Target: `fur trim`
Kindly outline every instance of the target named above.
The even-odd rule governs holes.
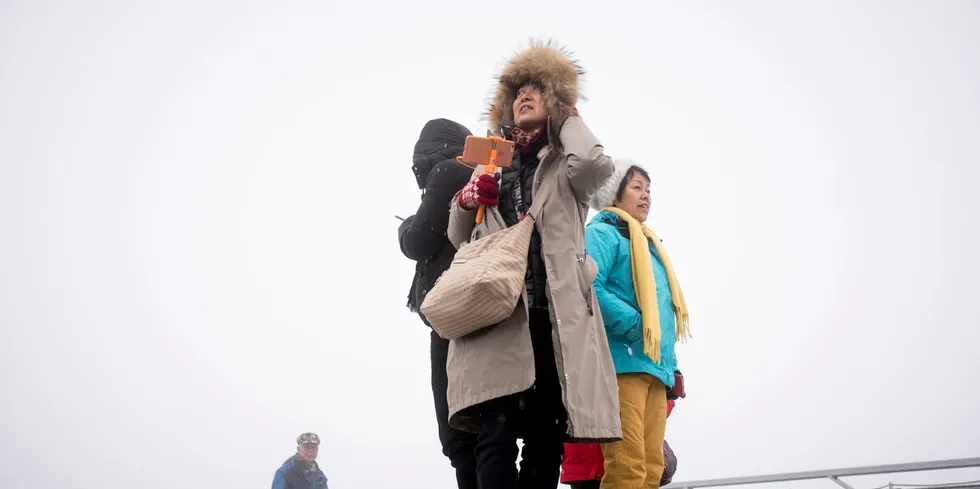
[[[614,159],[614,169],[613,173],[596,192],[590,203],[591,207],[600,212],[603,208],[613,206],[614,201],[618,190],[629,169],[634,166],[642,168],[644,167],[634,160],[626,158]]]
[[[550,112],[550,123],[560,128],[582,96],[580,92],[580,82],[586,72],[573,57],[571,52],[550,40],[546,42],[531,39],[529,46],[509,60],[501,71],[486,115],[490,132],[500,135],[504,127],[514,126],[513,107],[517,91],[526,83],[534,83],[541,88],[545,105]]]

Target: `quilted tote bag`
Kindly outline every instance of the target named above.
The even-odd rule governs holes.
[[[453,340],[487,327],[498,324],[513,314],[524,287],[528,260],[528,252],[536,216],[550,193],[550,185],[545,187],[535,199],[527,215],[515,225],[466,244],[459,248],[449,269],[441,275],[422,303],[420,310],[437,334],[446,339]]]

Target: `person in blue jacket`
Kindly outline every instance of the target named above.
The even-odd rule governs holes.
[[[594,196],[591,206],[600,212],[586,227],[585,248],[598,267],[594,286],[617,376],[623,437],[622,441],[600,445],[605,461],[602,489],[658,488],[665,468],[663,447],[668,398],[684,397],[675,351],[675,341],[689,337],[687,307],[672,266],[658,237],[644,225],[651,207],[650,176],[643,168],[629,160],[617,160],[613,174]]]
[[[316,433],[303,433],[297,439],[297,453],[285,461],[275,474],[271,489],[328,489],[327,478],[316,462],[320,440]]]

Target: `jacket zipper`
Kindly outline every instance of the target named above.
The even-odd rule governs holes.
[[[592,292],[593,288],[591,282],[588,286],[586,295],[585,300],[590,317],[594,316],[593,306],[591,300]],[[588,259],[589,255],[587,251],[583,252],[582,265],[583,271]]]

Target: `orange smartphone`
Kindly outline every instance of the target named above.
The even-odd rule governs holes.
[[[512,141],[474,136],[467,136],[464,146],[462,161],[467,164],[474,165],[488,165],[490,162],[490,156],[493,149],[497,149],[497,156],[494,164],[499,167],[511,167],[515,146]]]

